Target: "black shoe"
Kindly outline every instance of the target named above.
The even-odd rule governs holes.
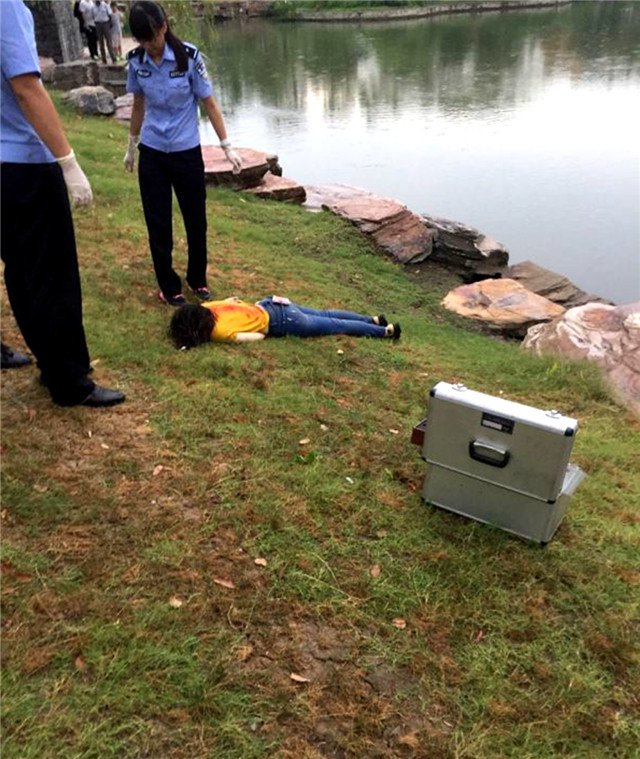
[[[200,301],[205,302],[212,301],[213,297],[207,286],[197,288],[191,288],[192,292]]]
[[[30,357],[23,353],[13,350],[3,343],[0,343],[0,368],[3,369],[18,368],[30,364],[32,361]]]
[[[376,317],[377,319],[377,325],[385,327],[389,324],[388,323],[386,316],[384,314],[380,314]]]
[[[187,304],[185,297],[180,293],[170,296],[166,296],[160,290],[158,293],[158,297],[160,301],[176,308]]]
[[[125,399],[125,395],[120,391],[101,387],[96,385],[90,395],[78,405],[82,405],[90,407],[106,407],[116,405],[123,402]]]
[[[394,323],[390,326],[392,326],[393,330],[391,337],[392,340],[397,341],[400,339],[401,335],[401,327],[399,323]]]

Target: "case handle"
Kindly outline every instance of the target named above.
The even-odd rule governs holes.
[[[500,468],[506,467],[510,459],[510,451],[493,446],[489,444],[481,442],[477,440],[474,440],[469,443],[469,454],[471,458],[482,463]]]

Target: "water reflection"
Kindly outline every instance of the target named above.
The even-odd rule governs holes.
[[[437,213],[471,223],[504,241],[515,260],[529,258],[566,273],[583,286],[622,301],[640,297],[638,210],[639,203],[637,129],[640,113],[640,3],[579,2],[556,10],[450,16],[403,22],[361,24],[291,24],[254,21],[210,29],[207,47],[228,123],[236,142],[278,152],[288,175],[307,183],[342,181],[403,200],[412,210]],[[616,275],[608,258],[615,256]]]

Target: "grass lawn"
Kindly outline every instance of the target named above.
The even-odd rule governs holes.
[[[442,284],[423,287],[374,251],[354,229],[335,217],[220,190],[209,191],[210,284],[220,297],[235,294],[254,299],[276,291],[310,305],[382,312],[403,323],[401,343],[342,338],[283,340],[175,351],[165,337],[170,310],[157,302],[136,179],[122,170],[126,130],[112,120],[84,119],[62,109],[72,143],[94,188],[94,207],[75,214],[84,290],[85,324],[98,382],[126,390],[128,402],[112,410],[60,409],[50,404],[32,368],[2,373],[3,758],[14,759],[144,757],[180,759],[443,757],[637,757],[640,738],[638,657],[640,480],[640,426],[610,398],[593,366],[530,357],[518,345],[482,336],[441,311]],[[575,416],[581,423],[572,459],[588,472],[556,537],[545,549],[422,504],[420,494],[425,466],[410,438],[411,428],[423,415],[429,388],[439,380],[461,380],[474,389]],[[22,347],[5,299],[2,308],[4,341]],[[176,216],[176,263],[184,271],[185,232]]]

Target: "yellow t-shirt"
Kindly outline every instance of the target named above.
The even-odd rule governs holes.
[[[238,333],[242,332],[251,333],[258,332],[266,334],[268,330],[269,317],[266,311],[258,305],[242,302],[212,301],[201,304],[206,308],[210,309],[215,319],[215,324],[212,333],[212,341],[234,341]]]

